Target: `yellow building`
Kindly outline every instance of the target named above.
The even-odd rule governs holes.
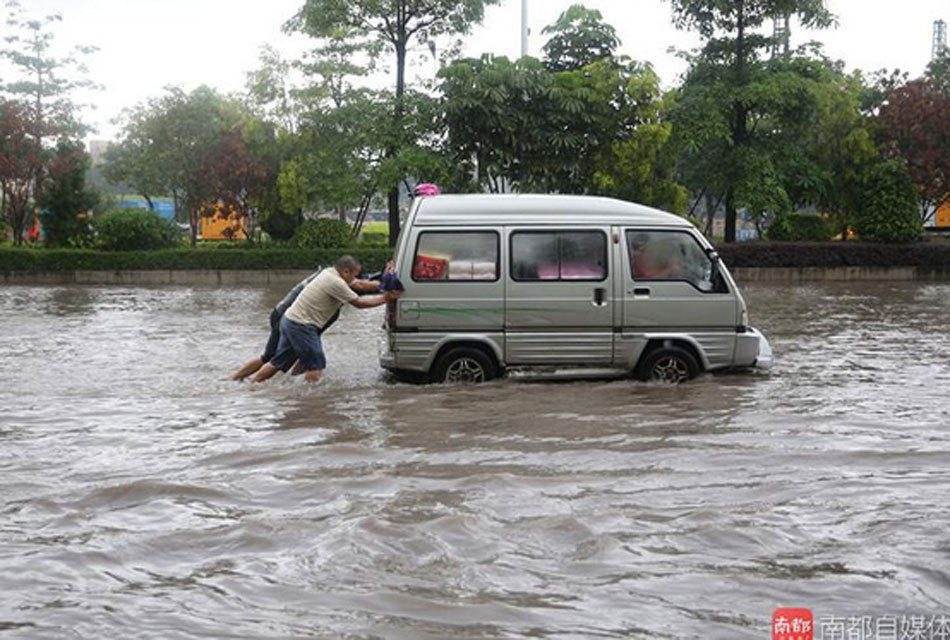
[[[936,228],[950,229],[950,200],[947,200],[936,212],[934,220],[934,224]]]
[[[214,212],[210,215],[200,215],[199,233],[202,240],[243,240],[247,238],[245,223],[245,217],[232,208],[226,208],[224,204],[220,201],[214,205]]]

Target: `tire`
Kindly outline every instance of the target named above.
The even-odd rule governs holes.
[[[452,383],[475,384],[493,379],[498,377],[498,369],[492,358],[480,349],[472,347],[457,347],[450,349],[439,358],[431,370],[430,380],[434,383]]]
[[[636,372],[640,380],[662,382],[673,384],[679,384],[694,378],[700,371],[700,366],[693,354],[683,348],[674,346],[656,348],[647,354],[642,360]]]

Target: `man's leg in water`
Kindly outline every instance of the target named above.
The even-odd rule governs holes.
[[[323,370],[319,370],[315,369],[307,372],[305,376],[305,380],[310,383],[314,383],[319,382],[322,377]]]
[[[306,372],[305,371],[302,366],[299,359],[294,363],[291,372],[291,376],[298,376]]]
[[[251,382],[258,383],[266,381],[281,370],[266,362],[251,379]]]
[[[264,364],[261,358],[258,357],[248,361],[236,372],[229,378],[233,381],[240,381],[259,370]]]
[[[242,366],[236,373],[232,375],[231,380],[239,381],[259,370],[265,362],[270,362],[275,355],[280,342],[279,324],[281,319],[281,314],[275,309],[271,311],[269,322],[271,330],[262,355],[249,361]]]

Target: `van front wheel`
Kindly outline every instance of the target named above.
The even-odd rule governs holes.
[[[676,384],[688,381],[698,375],[700,368],[696,358],[685,349],[675,346],[657,348],[645,356],[638,369],[638,377],[644,381],[655,381]]]
[[[497,367],[489,356],[479,349],[468,347],[458,347],[449,350],[439,358],[432,370],[431,378],[433,383],[480,383],[497,377]]]

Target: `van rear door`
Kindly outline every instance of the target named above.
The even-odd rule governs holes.
[[[609,227],[594,225],[562,228],[514,226],[505,229],[508,257],[505,285],[505,325],[506,359],[509,364],[596,366],[609,365],[613,359],[613,316],[615,296],[611,282],[613,256],[609,250]]]
[[[414,227],[408,239],[409,259],[405,261],[409,277],[404,280],[405,290],[403,297],[398,302],[398,327],[400,331],[411,330],[429,332],[450,331],[479,332],[501,332],[503,319],[503,284],[500,273],[501,255],[501,232],[496,228],[460,227],[448,229],[437,227]]]

